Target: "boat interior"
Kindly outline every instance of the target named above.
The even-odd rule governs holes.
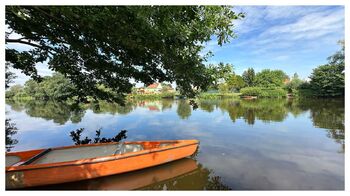
[[[176,144],[178,142],[174,141],[175,142],[147,142],[129,143],[125,143],[121,142],[116,144],[114,143],[110,144],[96,145],[76,146],[71,148],[48,149],[40,151],[32,156],[25,158],[21,157],[21,153],[9,153],[9,155],[6,155],[6,166],[34,165],[41,164],[48,164],[52,163],[72,161],[76,160],[93,158],[97,157],[101,157],[113,155],[118,155],[145,150],[156,148],[160,148]]]

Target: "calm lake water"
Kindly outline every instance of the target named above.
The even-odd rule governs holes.
[[[6,102],[6,118],[11,118],[11,122],[15,123],[19,131],[10,138],[17,140],[18,144],[7,146],[8,150],[15,151],[62,146],[74,144],[70,136],[70,132],[79,128],[86,128],[81,137],[95,138],[95,130],[102,128],[101,137],[113,137],[121,130],[127,130],[127,141],[144,140],[160,140],[195,139],[200,140],[200,147],[196,156],[163,165],[134,172],[91,180],[44,187],[39,189],[113,189],[192,190],[214,189],[251,190],[335,190],[344,190],[344,140],[345,136],[344,117],[344,99],[311,99],[297,100],[289,99],[231,100],[213,100],[197,101],[198,108],[194,108],[185,100],[163,100],[158,101],[136,101],[129,103],[124,107],[112,104],[88,105],[81,109],[77,109],[62,103],[29,101],[30,102]]]

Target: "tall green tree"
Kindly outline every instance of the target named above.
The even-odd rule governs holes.
[[[248,70],[244,71],[242,75],[242,77],[247,86],[250,87],[254,86],[255,76],[255,72],[253,68],[248,68]]]
[[[289,83],[286,84],[286,87],[289,93],[297,93],[299,86],[303,84],[303,82],[299,77],[297,73],[294,73],[294,74]]]
[[[213,88],[217,89],[219,84],[228,81],[232,74],[234,74],[234,72],[233,65],[228,63],[224,64],[225,63],[221,62],[218,64],[209,64],[207,71],[210,77],[209,76],[208,81],[211,77],[211,83]]]
[[[232,76],[228,79],[227,84],[228,85],[230,90],[234,90],[238,91],[242,88],[245,87],[246,84],[241,76],[237,75],[230,75]]]
[[[205,43],[211,40],[211,36],[216,36],[217,42],[220,46],[235,36],[233,21],[244,17],[244,14],[234,12],[230,6],[6,6],[5,21],[11,31],[23,36],[12,40],[8,32],[5,42],[7,46],[13,43],[26,45],[32,48],[27,51],[20,51],[6,47],[6,61],[12,63],[14,68],[19,69],[28,76],[40,81],[35,65],[39,62],[46,62],[51,70],[61,73],[77,86],[76,93],[82,100],[89,95],[102,99],[123,102],[126,93],[130,93],[132,88],[131,79],[144,83],[148,85],[156,81],[161,82],[175,82],[181,91],[188,96],[193,96],[195,92],[192,87],[206,89],[210,83],[209,76],[203,63],[207,56],[200,55]],[[99,90],[96,84],[102,84],[111,89],[115,94]]]
[[[273,70],[265,69],[260,72],[256,74],[255,79],[255,84],[260,87],[271,88],[281,87],[284,85],[284,81],[289,78],[288,77],[282,70]]]
[[[322,96],[326,97],[331,96],[343,96],[345,92],[345,81],[344,66],[342,65],[332,65],[326,64],[328,65],[322,65],[314,69],[313,72],[310,77],[310,85],[314,92],[316,96]]]
[[[328,64],[339,65],[345,65],[345,41],[343,40],[339,40],[338,43],[341,47],[341,49],[331,56],[327,58],[329,62]]]
[[[332,56],[328,57],[329,63],[325,65],[322,65],[314,69],[310,77],[310,85],[313,90],[315,95],[328,97],[329,96],[343,96],[345,93],[345,50],[344,41],[338,41],[341,46],[341,50],[337,52]]]

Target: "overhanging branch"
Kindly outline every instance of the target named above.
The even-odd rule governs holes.
[[[40,48],[45,50],[51,54],[53,55],[53,53],[49,50],[54,50],[54,49],[48,46],[44,46],[34,43],[33,43],[30,41],[22,40],[25,38],[20,38],[18,39],[5,39],[5,43],[18,43],[32,46],[33,47]]]

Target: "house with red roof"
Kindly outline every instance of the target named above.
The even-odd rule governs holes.
[[[160,93],[162,89],[162,87],[161,83],[154,83],[148,86],[144,89],[145,91],[145,93]]]

